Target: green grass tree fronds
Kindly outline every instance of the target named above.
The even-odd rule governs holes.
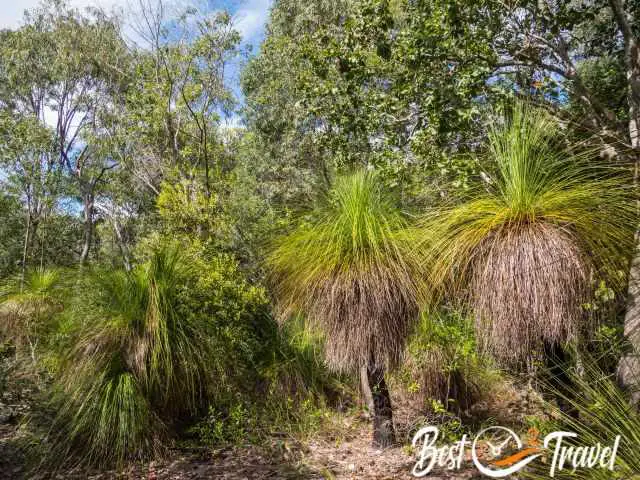
[[[577,437],[563,439],[564,447],[579,446],[611,446],[619,434],[620,440],[613,471],[606,468],[578,468],[574,471],[569,459],[561,470],[557,466],[553,476],[558,479],[609,480],[638,478],[640,474],[640,457],[637,453],[640,442],[640,413],[630,403],[627,395],[618,387],[614,376],[602,372],[594,358],[585,358],[582,371],[571,370],[570,374],[572,386],[571,391],[557,390],[555,394],[563,398],[570,408],[567,412],[558,411],[553,405],[549,405],[549,411],[554,413],[554,420],[544,425],[546,434],[552,431],[565,431],[577,433]],[[534,480],[548,479],[556,442],[553,442],[546,454],[548,460],[544,463],[535,462],[522,474],[523,478]],[[555,388],[550,383],[549,388]]]
[[[374,173],[361,171],[337,179],[323,207],[314,212],[310,221],[301,224],[292,232],[279,240],[268,260],[273,288],[283,319],[302,312],[310,322],[324,333],[326,338],[325,355],[329,366],[335,371],[356,372],[365,365],[375,400],[374,424],[374,443],[385,447],[394,441],[390,402],[383,371],[397,365],[402,355],[411,324],[418,317],[421,289],[418,265],[420,259],[405,233],[406,220],[383,189]]]
[[[594,279],[604,280],[611,286],[623,288],[637,220],[635,200],[630,173],[623,168],[601,163],[593,149],[581,146],[567,147],[563,140],[558,122],[544,110],[518,102],[507,118],[497,118],[490,128],[487,161],[495,166],[495,171],[485,183],[460,203],[428,213],[421,234],[428,251],[427,260],[433,284],[448,292],[454,291],[464,296],[474,311],[479,338],[504,364],[521,365],[545,342],[559,344],[577,338],[583,330],[585,316],[581,307],[591,296]]]
[[[54,269],[38,269],[27,273],[24,279],[17,277],[7,280],[0,288],[0,333],[4,338],[13,342],[17,348],[28,346],[32,361],[36,363],[39,343],[45,333],[53,325],[50,321],[54,315],[62,310],[62,304],[58,290],[62,281],[61,272]]]

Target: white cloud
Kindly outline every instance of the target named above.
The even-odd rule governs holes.
[[[236,27],[241,34],[244,43],[258,43],[268,18],[268,11],[274,0],[247,0],[240,4],[234,14]],[[22,24],[24,10],[37,7],[41,0],[0,0],[0,28],[17,28]],[[70,4],[76,7],[95,6],[110,10],[113,6],[124,7],[132,3],[130,0],[70,0]]]
[[[244,43],[251,43],[259,39],[258,37],[261,35],[267,22],[269,9],[273,0],[247,0],[244,4],[240,6],[234,15],[236,28],[242,36]]]
[[[23,15],[24,11],[36,7],[40,4],[40,0],[0,0],[0,29],[5,28],[16,28],[22,25],[23,21]],[[86,6],[99,7],[108,10],[115,6],[122,6],[128,4],[127,0],[70,0],[69,2],[72,6],[81,8]]]
[[[13,28],[17,27],[21,24],[24,10],[35,6],[38,4],[38,0],[24,0],[20,2],[17,2],[13,0],[0,0],[0,28]]]

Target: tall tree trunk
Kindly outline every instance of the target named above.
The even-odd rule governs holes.
[[[117,219],[113,217],[112,223],[113,227],[116,237],[116,241],[122,256],[124,266],[127,272],[131,270],[131,263],[128,248],[124,239]]]
[[[94,226],[93,222],[94,212],[94,198],[92,193],[86,193],[83,198],[84,220],[83,245],[79,263],[84,264],[87,262],[92,244]]]
[[[31,216],[30,212],[27,212],[27,220],[24,241],[23,246],[22,263],[21,268],[20,291],[23,291],[26,273],[28,249],[30,241],[31,223]]]
[[[395,442],[395,434],[393,424],[391,398],[384,377],[384,368],[370,365],[367,370],[367,376],[373,399],[373,447],[384,448],[392,447]]]
[[[636,235],[636,249],[631,264],[628,283],[628,287],[627,306],[624,323],[624,331],[625,337],[630,346],[631,350],[621,358],[617,371],[618,381],[621,386],[630,393],[632,404],[636,406],[640,404],[640,356],[640,254],[639,235]]]
[[[632,403],[637,406],[640,402],[640,238],[640,234],[636,233],[636,249],[630,266],[627,305],[624,330],[625,336],[632,348],[631,352],[621,359],[618,369],[618,379],[621,386],[630,392]],[[628,127],[633,159],[635,163],[635,182],[637,188],[640,163],[640,52],[638,40],[633,31],[634,20],[630,13],[625,10],[622,0],[609,0],[616,22],[624,40],[625,54],[625,62],[627,70],[629,114],[629,122]]]

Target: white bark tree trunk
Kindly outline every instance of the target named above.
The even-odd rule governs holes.
[[[622,358],[618,367],[618,378],[620,385],[629,391],[632,403],[637,406],[640,402],[640,230],[636,235],[636,247],[630,267],[628,285],[627,308],[625,316],[624,334],[631,347],[631,351]],[[629,119],[628,129],[631,148],[631,154],[635,163],[635,182],[637,188],[640,165],[640,140],[639,136],[640,116],[640,53],[638,39],[634,34],[631,27],[634,23],[634,18],[625,10],[622,0],[610,0],[610,4],[619,29],[624,40],[628,87]]]

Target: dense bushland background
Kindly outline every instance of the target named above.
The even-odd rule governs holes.
[[[485,421],[473,408],[520,390],[541,392],[561,410],[553,420],[610,434],[612,416],[630,440],[638,436],[637,413],[628,414],[628,400],[636,399],[637,359],[629,353],[639,343],[638,265],[632,260],[637,219],[635,186],[639,159],[640,81],[636,1],[605,1],[275,0],[262,45],[247,50],[227,11],[179,2],[131,2],[126,11],[77,10],[61,0],[48,0],[26,14],[22,28],[0,31],[0,423],[12,426],[10,440],[35,472],[80,465],[107,468],[164,457],[174,446],[255,443],[283,435],[300,439],[335,427],[337,415],[372,415],[376,443],[385,446],[406,441],[420,421],[438,421],[452,437]],[[552,428],[534,409],[502,421]],[[395,400],[410,404],[414,423],[390,423]],[[599,401],[616,405],[616,410],[592,413]],[[625,471],[638,473],[637,461],[628,457]],[[607,378],[600,390],[584,378]]]

